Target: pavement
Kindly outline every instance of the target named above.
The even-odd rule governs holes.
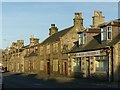
[[[8,73],[3,73],[3,80],[4,88],[119,88],[120,84],[120,83],[114,82],[103,81],[95,80],[78,78],[62,77],[56,77],[50,76],[40,75],[32,73],[33,74],[23,73],[15,74],[17,73],[6,72]]]

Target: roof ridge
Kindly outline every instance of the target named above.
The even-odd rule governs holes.
[[[43,41],[39,44],[42,44],[46,42],[46,40],[47,40],[51,38],[57,36],[55,35],[60,34],[62,35],[58,35],[58,37],[63,36],[63,35],[67,32],[64,31],[68,31],[66,30],[70,31],[68,29],[70,29],[74,27],[75,26],[70,26],[70,27],[63,29],[52,35],[48,37]],[[64,34],[63,31],[64,32],[66,32]],[[55,38],[59,39],[57,37]]]

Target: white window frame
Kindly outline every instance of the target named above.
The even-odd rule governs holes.
[[[112,40],[112,26],[109,26],[107,26],[107,37],[108,40]],[[109,36],[109,32],[111,33],[111,38],[108,37]],[[110,32],[109,30],[109,27],[111,28]]]
[[[81,34],[83,33],[79,34],[79,45],[83,44],[82,43],[83,35]]]
[[[103,41],[103,28],[101,28],[101,41]]]
[[[101,28],[101,41],[107,40],[106,39],[106,27],[102,27],[104,28]]]
[[[86,44],[86,39],[87,37],[85,31],[83,34],[83,44]]]
[[[79,34],[79,45],[84,44],[86,44],[87,40],[87,37],[86,32],[82,32],[84,33]]]

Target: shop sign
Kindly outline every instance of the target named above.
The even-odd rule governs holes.
[[[82,57],[93,56],[99,56],[100,54],[100,50],[98,50],[94,51],[82,52],[72,54],[72,56],[78,57]]]

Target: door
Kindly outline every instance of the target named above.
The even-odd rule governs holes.
[[[64,62],[64,75],[67,76],[67,62]]]
[[[50,62],[47,62],[47,73],[49,76],[50,72]]]
[[[90,75],[90,61],[89,56],[86,61],[86,76],[89,77]]]

